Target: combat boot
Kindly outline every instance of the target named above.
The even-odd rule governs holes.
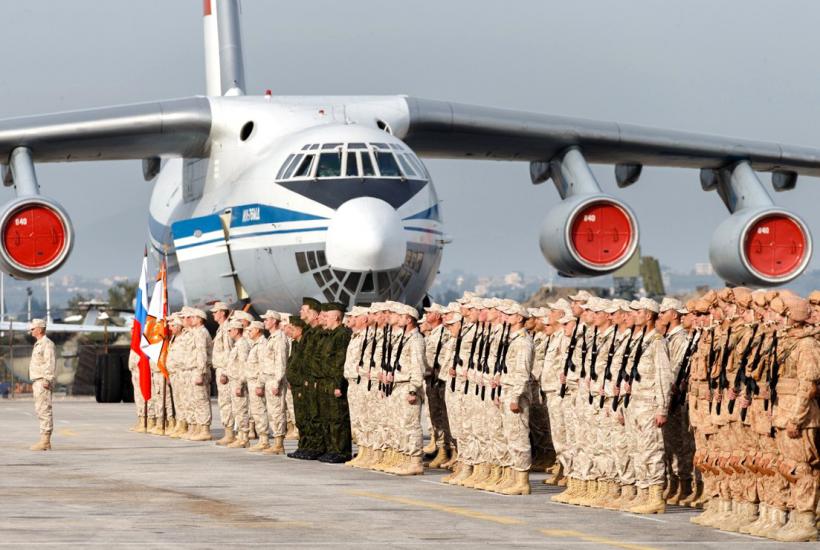
[[[751,534],[762,537],[771,538],[781,531],[786,524],[787,520],[787,510],[769,506],[769,511],[768,518],[766,522],[758,528]]]
[[[269,439],[267,433],[260,433],[259,438],[257,444],[247,450],[250,452],[260,452],[265,450],[269,448]]]
[[[392,449],[382,450],[379,461],[375,463],[371,468],[375,470],[384,472],[389,466],[391,462],[392,458]]]
[[[431,461],[428,466],[429,468],[434,469],[441,468],[444,463],[448,460],[448,457],[446,448],[442,446],[437,448],[437,453],[435,457]]]
[[[415,457],[407,456],[406,460],[403,467],[395,472],[396,474],[401,476],[418,475],[422,475],[424,471],[423,458],[420,456]]]
[[[195,424],[189,424],[187,430],[181,437],[181,439],[190,440],[199,432],[199,425]]]
[[[568,504],[577,505],[586,498],[591,488],[591,482],[586,480],[578,480],[577,483],[578,484],[577,491],[575,495],[570,497],[567,501]]]
[[[553,485],[557,486],[562,478],[564,477],[563,472],[563,467],[560,463],[556,463],[547,472],[553,474],[543,480],[543,484]]]
[[[636,493],[634,497],[631,501],[627,502],[623,502],[620,509],[623,511],[629,512],[632,508],[646,504],[648,501],[648,490],[645,488],[636,488]]]
[[[156,424],[156,419],[153,417],[149,417],[147,423],[147,427],[145,433],[152,433],[152,431],[156,428],[157,422]]]
[[[409,465],[410,456],[400,452],[396,452],[393,460],[387,470],[387,473],[398,474],[402,471]]]
[[[218,446],[226,446],[233,442],[236,438],[233,428],[229,427],[226,427],[223,437],[214,443]]]
[[[485,472],[487,464],[483,463],[479,463],[474,466],[472,472],[470,476],[460,481],[458,485],[468,488],[473,488],[476,482],[481,479],[486,477],[486,472]]]
[[[135,432],[140,433],[144,432],[144,422],[142,417],[138,417],[135,424],[130,428],[129,429],[130,432]]]
[[[451,470],[455,467],[458,462],[458,452],[455,448],[451,454],[450,459],[445,462],[445,463],[440,466],[443,468],[449,469]]]
[[[669,475],[666,486],[663,493],[663,499],[666,501],[676,493],[679,487],[679,481],[678,477],[674,475]]]
[[[585,494],[583,498],[577,499],[573,504],[581,506],[591,506],[591,502],[593,502],[597,497],[599,493],[599,489],[602,487],[602,483],[597,480],[587,480],[587,489]]]
[[[422,449],[423,455],[429,455],[435,453],[437,449],[436,445],[436,441],[431,437],[431,438],[427,445]]]
[[[665,514],[666,504],[663,498],[663,488],[661,484],[656,484],[649,487],[646,491],[646,497],[644,502],[632,507],[629,511],[636,514]]]
[[[638,492],[636,486],[632,484],[621,485],[620,493],[620,497],[616,503],[613,503],[617,510],[625,510],[630,507],[637,497]]]
[[[167,419],[166,430],[166,434],[164,435],[169,435],[175,431],[176,427],[176,422],[175,418],[172,417]]]
[[[252,421],[250,421],[249,426],[249,440],[253,440],[258,439],[258,434],[255,427],[255,423]]]
[[[798,542],[815,541],[818,537],[818,532],[816,524],[816,518],[814,512],[799,512],[792,510],[789,514],[789,521],[783,528],[775,532],[771,538],[783,542]]]
[[[452,471],[448,474],[442,477],[441,482],[449,484],[450,481],[456,476],[459,471],[461,467],[461,463],[457,462],[454,466]]]
[[[374,449],[371,457],[369,461],[366,466],[369,469],[375,470],[377,466],[383,458],[383,451],[379,449]]]
[[[357,453],[352,459],[345,462],[344,465],[351,467],[357,467],[357,462],[361,462],[364,456],[365,450],[364,446],[359,445],[357,449]]]
[[[486,490],[498,483],[502,475],[502,469],[500,465],[494,464],[488,465],[488,475],[482,480],[474,485],[474,489]]]
[[[607,503],[609,502],[612,497],[612,486],[617,484],[611,481],[599,480],[598,483],[598,489],[595,498],[589,502],[588,506],[595,508],[604,508]]]
[[[263,453],[273,455],[283,455],[285,451],[284,444],[284,436],[275,436],[273,440],[273,444],[263,451]]]
[[[184,420],[180,420],[176,425],[175,430],[170,435],[171,439],[172,438],[180,439],[183,434],[187,432],[187,422]]]
[[[754,535],[757,530],[770,521],[770,507],[768,504],[761,502],[758,507],[758,517],[754,522],[741,526],[738,531],[740,533]]]
[[[473,465],[463,464],[458,473],[451,478],[448,483],[452,485],[459,485],[463,480],[468,478],[472,474],[473,470]]]
[[[286,440],[298,440],[299,436],[298,430],[295,425],[292,421],[287,421],[287,431],[285,437]]]
[[[512,473],[512,482],[508,484],[499,490],[500,494],[511,495],[527,495],[531,494],[531,487],[529,481],[529,471],[520,471],[511,469]]]
[[[720,530],[731,532],[738,532],[743,527],[751,524],[758,519],[758,513],[756,504],[743,501],[734,501],[732,505],[732,515],[727,521],[715,526]]]
[[[41,433],[39,441],[35,444],[30,447],[30,451],[46,451],[51,450],[51,442],[50,444],[51,434],[49,433]]]
[[[231,443],[226,445],[227,448],[247,448],[249,445],[249,440],[247,432],[239,432],[235,440]]]
[[[473,480],[471,485],[468,487],[477,489],[480,485],[484,483],[490,478],[492,471],[492,464],[488,463],[484,463],[480,472]]]
[[[370,447],[360,447],[359,453],[354,461],[354,467],[359,468],[368,469],[374,460],[375,455],[374,450]]]
[[[719,505],[717,500],[709,500],[704,506],[704,510],[701,514],[694,516],[689,519],[690,522],[699,525],[707,525],[707,522],[710,522],[712,518],[718,513]]]
[[[497,493],[501,493],[505,488],[513,482],[513,473],[511,468],[506,466],[502,466],[502,473],[500,478],[496,484],[492,486],[487,490]]]
[[[692,484],[691,480],[680,480],[679,482],[678,489],[675,494],[670,496],[667,500],[667,504],[672,505],[682,505],[682,502],[686,500],[692,493]]]
[[[210,426],[206,425],[199,425],[198,431],[194,433],[190,440],[199,442],[204,441],[211,441],[213,438],[211,433]]]
[[[601,507],[608,510],[620,510],[620,502],[623,496],[622,493],[622,486],[614,481],[609,483],[609,493],[606,499],[603,500]]]
[[[576,490],[577,479],[569,476],[567,479],[567,488],[562,492],[551,497],[551,501],[561,503],[567,504],[570,497],[572,497],[577,489]]]
[[[160,421],[156,421],[154,427],[149,430],[148,433],[152,435],[163,435],[165,434],[165,430],[163,430],[161,419]]]

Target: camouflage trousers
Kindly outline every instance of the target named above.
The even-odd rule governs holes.
[[[287,415],[287,422],[296,423],[295,418],[295,410],[294,406],[293,395],[291,387],[289,383],[287,383],[286,399]]]
[[[366,410],[365,406],[367,381],[363,379],[358,382],[354,379],[348,379],[347,397],[349,412],[352,439],[355,444],[367,446],[365,442],[366,438],[364,434],[365,428],[365,418]]]
[[[386,432],[387,434],[385,401],[382,394],[378,389],[378,383],[375,379],[371,381],[371,389],[367,391],[367,384],[363,381],[365,391],[364,406],[366,413],[363,418],[363,423],[364,435],[367,446],[377,450],[388,450]]]
[[[220,414],[220,419],[223,427],[233,429],[235,422],[232,406],[231,389],[229,380],[227,380],[227,374],[225,369],[219,368],[216,371],[217,401]],[[226,378],[224,385],[221,380],[224,375]]]
[[[612,398],[605,398],[603,407],[600,407],[600,396],[593,400],[592,408],[597,409],[597,424],[595,428],[597,439],[593,457],[594,469],[599,480],[625,482],[621,480],[625,477],[627,460],[622,457],[629,455],[625,430],[618,420],[618,413],[612,410]]]
[[[195,411],[193,382],[194,376],[192,371],[180,371],[176,374],[177,378],[177,382],[175,386],[175,397],[179,397],[180,402],[184,404],[183,412],[183,416],[176,415],[179,418],[186,421],[189,425],[194,423],[194,409]]]
[[[451,391],[450,381],[446,381],[444,391],[445,406],[447,411],[447,418],[450,435],[457,443],[459,447],[459,453],[461,453],[462,439],[463,433],[462,424],[464,413],[462,401],[463,401],[463,393],[458,391],[459,385],[464,386],[462,380],[461,385],[457,379],[456,384],[456,391]]]
[[[578,442],[576,436],[579,429],[578,418],[575,408],[575,403],[577,396],[577,386],[567,386],[564,398],[558,397],[564,424],[567,445],[565,455],[565,474],[569,477],[578,478],[577,471]]]
[[[435,441],[437,448],[451,446],[452,438],[449,429],[445,399],[445,388],[443,383],[437,379],[425,379],[425,387],[430,423],[430,429],[431,439]]]
[[[245,380],[240,378],[233,378],[229,380],[232,409],[237,431],[243,433],[247,434],[249,430],[249,416],[248,389]]]
[[[496,406],[493,400],[492,388],[488,386],[485,390],[485,396],[483,401],[480,396],[476,397],[477,404],[480,416],[475,424],[478,428],[477,433],[479,445],[479,462],[501,465],[508,460],[509,453],[507,447],[508,443],[503,426],[503,415],[500,406]]]
[[[665,480],[665,473],[664,452],[662,430],[656,424],[654,403],[640,400],[633,395],[629,407],[624,409],[625,426],[635,475],[635,483],[638,488],[647,488],[653,485],[663,484]]]
[[[171,396],[166,379],[160,371],[152,372],[152,388],[151,411],[149,415],[156,418],[157,423],[161,423],[163,416],[163,390],[164,392],[164,412],[166,421],[174,416],[174,412],[171,405]]]
[[[566,421],[565,423],[563,400],[557,392],[550,392],[546,394],[545,401],[546,406],[549,417],[551,442],[556,454],[556,458],[563,468],[564,473],[569,471],[569,460]]]
[[[534,462],[541,464],[548,464],[554,462],[555,455],[555,451],[552,443],[550,421],[545,396],[541,391],[538,383],[535,382],[530,384],[530,394],[532,398],[530,413],[530,437],[532,444]]]
[[[268,435],[269,431],[269,421],[267,411],[265,385],[264,381],[257,378],[247,378],[248,393],[249,409],[257,434],[262,435]]]
[[[670,475],[674,475],[685,484],[691,482],[693,471],[693,457],[695,448],[694,437],[690,430],[688,415],[688,409],[679,406],[669,411],[666,424],[662,428],[665,452],[665,461]]]
[[[287,390],[287,382],[281,381],[277,384],[272,376],[265,375],[263,374],[259,384],[264,383],[264,399],[269,427],[272,433],[273,437],[284,437],[287,431],[287,406],[286,402]],[[274,390],[278,390],[278,395],[274,395]]]
[[[131,370],[131,376],[134,395],[134,400],[137,416],[139,418],[145,417],[145,401],[140,390],[139,377],[139,368],[135,369]]]
[[[481,461],[481,442],[482,430],[484,430],[482,405],[480,400],[474,396],[470,390],[473,384],[467,386],[468,392],[464,394],[464,384],[456,387],[456,392],[462,394],[461,400],[463,415],[461,425],[462,432],[459,442],[459,457],[465,464],[474,465]]]
[[[408,382],[394,385],[392,392],[388,399],[388,404],[390,423],[395,429],[394,449],[404,454],[414,457],[421,457],[423,444],[421,421],[421,413],[422,399],[421,395],[417,395],[415,404],[410,404],[407,400],[412,387]]]
[[[51,434],[53,430],[52,397],[52,389],[47,389],[44,387],[45,379],[38,379],[33,382],[33,392],[35,412],[38,418],[39,424],[39,429],[41,434]]]
[[[581,384],[575,396],[575,407],[576,429],[574,434],[575,442],[575,456],[573,460],[575,475],[578,479],[585,480],[597,479],[598,473],[594,471],[594,464],[593,460],[598,442],[597,427],[599,423],[598,416],[599,411],[590,405],[588,401],[588,392],[585,384]]]
[[[781,456],[781,460],[778,470],[789,483],[789,498],[787,504],[788,508],[800,512],[815,512],[818,504],[818,482],[820,478],[820,473],[817,468],[820,463],[820,453],[818,453],[818,434],[820,430],[816,428],[800,429],[800,436],[793,439],[789,437],[784,429],[777,429],[775,433],[776,444]]]
[[[194,371],[189,371],[191,379],[191,400],[193,412],[193,424],[211,427],[212,415],[210,397],[210,373],[198,373]]]
[[[501,398],[500,408],[503,427],[503,432],[506,444],[506,452],[501,465],[520,471],[529,471],[532,465],[532,451],[529,437],[530,433],[529,421],[530,417],[530,399],[528,395],[522,395],[515,400],[521,410],[517,413],[510,411],[510,405],[514,402],[509,393],[508,388],[504,387]]]

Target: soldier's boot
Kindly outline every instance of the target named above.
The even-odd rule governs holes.
[[[638,494],[637,487],[633,484],[625,484],[620,487],[620,497],[617,501],[612,503],[613,509],[620,510],[625,510],[629,508],[636,499]]]
[[[560,463],[556,463],[553,467],[548,470],[548,473],[552,474],[543,480],[543,484],[554,485],[558,485],[558,484],[563,476],[563,467]]]
[[[474,478],[470,487],[473,488],[478,489],[480,485],[484,483],[491,477],[493,465],[489,463],[484,463],[481,471],[479,475]]]
[[[462,464],[461,468],[460,468],[458,473],[453,476],[447,483],[453,485],[457,485],[472,474],[473,470],[473,466],[466,464]]]
[[[250,452],[260,452],[265,450],[270,447],[269,442],[269,438],[267,433],[260,433],[257,444],[247,450]]]
[[[598,491],[594,500],[589,503],[589,506],[595,508],[604,508],[611,500],[613,496],[613,486],[617,486],[616,482],[608,481],[603,481],[599,480],[598,485]]]
[[[248,448],[249,444],[248,432],[239,432],[235,440],[231,443],[226,445],[227,448]]]
[[[218,446],[226,446],[234,442],[236,438],[233,428],[229,427],[226,427],[223,437],[214,443]]]
[[[187,430],[187,422],[184,420],[180,420],[176,425],[175,430],[170,435],[171,438],[179,439]]]
[[[757,530],[771,520],[770,516],[771,514],[769,505],[763,502],[761,502],[758,507],[758,515],[755,521],[742,526],[738,529],[738,533],[754,535]]]
[[[721,521],[725,521],[731,512],[731,501],[723,499],[712,499],[711,513],[707,515],[702,515],[702,519],[699,523],[700,525],[712,527],[718,525]]]
[[[145,431],[145,433],[152,433],[156,426],[157,425],[156,420],[154,417],[149,417],[147,423],[147,427]]]
[[[172,417],[167,419],[166,430],[166,434],[164,435],[169,435],[175,431],[176,427],[176,422],[175,418]]]
[[[529,480],[529,471],[521,471],[510,468],[511,474],[511,481],[499,489],[498,492],[505,495],[527,495],[531,494],[531,488]]]
[[[672,505],[681,505],[681,502],[687,498],[692,494],[692,480],[680,480],[679,482],[678,489],[675,494],[671,495],[667,500],[667,504]]]
[[[501,477],[503,472],[501,466],[496,464],[491,464],[493,465],[489,465],[489,471],[487,477],[483,480],[475,484],[474,487],[476,489],[483,490],[487,490],[497,484]]]
[[[276,455],[283,455],[285,451],[284,444],[284,436],[275,436],[273,440],[273,444],[263,451],[261,451],[265,454]]]
[[[451,454],[450,459],[445,462],[445,463],[441,465],[442,468],[453,469],[458,462],[458,452],[455,448]]]
[[[602,487],[602,483],[597,480],[589,480],[587,483],[587,490],[583,498],[579,498],[573,503],[577,505],[589,507],[593,501],[598,497],[599,491]]]
[[[771,538],[780,531],[781,531],[786,524],[787,520],[787,510],[770,506],[769,509],[768,520],[758,528],[751,534],[762,537]]]
[[[449,484],[450,481],[456,476],[459,471],[461,467],[461,463],[457,462],[454,466],[452,471],[448,474],[442,477],[441,482]]]
[[[448,460],[447,449],[443,446],[437,448],[437,453],[435,457],[431,460],[428,467],[434,469],[441,468],[444,463]]]
[[[792,510],[789,515],[788,523],[781,529],[773,533],[772,539],[784,542],[799,542],[814,541],[818,539],[818,532],[816,524],[816,515],[812,512],[799,512]]]
[[[602,508],[610,510],[619,510],[620,508],[619,503],[623,497],[622,492],[622,486],[618,483],[614,481],[609,483],[609,493],[601,504]]]
[[[744,501],[734,501],[732,507],[732,515],[727,522],[715,526],[720,530],[732,532],[739,532],[742,527],[749,525],[758,519],[758,508],[757,504]]]
[[[258,439],[258,435],[255,427],[255,423],[252,421],[250,421],[249,426],[249,440],[253,440]]]
[[[719,505],[717,500],[711,500],[706,503],[701,514],[691,517],[689,521],[692,523],[700,525],[706,525],[705,521],[706,522],[711,521],[711,518],[718,513]]]
[[[392,449],[388,449],[383,451],[378,462],[373,465],[373,469],[377,471],[386,471],[390,464],[393,458],[392,453]]]
[[[352,459],[345,462],[344,465],[351,467],[357,467],[357,463],[361,463],[364,457],[365,453],[365,448],[360,444],[357,449],[357,453]]]
[[[355,467],[365,469],[369,469],[376,459],[376,455],[375,450],[371,447],[364,447],[362,452],[360,452],[361,457],[356,456],[358,460],[356,462]]]
[[[410,456],[403,453],[397,451],[393,462],[387,471],[393,474],[400,474],[405,469],[409,466]]]
[[[704,490],[702,483],[696,487],[696,495],[690,503],[688,503],[688,506],[694,508],[703,508],[704,506],[711,498]]]
[[[407,456],[403,467],[395,472],[396,474],[401,476],[418,475],[422,475],[424,472],[423,457],[419,456],[415,457]]]
[[[40,438],[38,442],[30,447],[30,451],[46,451],[51,450],[51,442],[50,444],[51,437],[51,433],[41,433]]]
[[[298,430],[295,425],[292,421],[287,421],[287,431],[285,437],[286,440],[298,440],[299,436]]]
[[[199,442],[204,441],[212,441],[213,437],[209,425],[199,425],[199,430],[192,436],[190,440]]]
[[[577,481],[576,478],[568,477],[566,489],[562,492],[551,497],[551,501],[561,503],[568,503],[568,499],[573,495],[576,490],[576,485]]]
[[[140,433],[144,432],[144,421],[142,417],[138,417],[135,424],[127,431]]]
[[[422,450],[423,454],[427,455],[432,454],[436,452],[436,443],[435,439],[431,437],[430,441],[428,443]]]
[[[647,496],[645,502],[633,507],[629,510],[631,513],[642,514],[664,514],[666,509],[666,504],[663,498],[663,487],[660,483],[649,487],[647,491]]]
[[[474,466],[472,472],[470,476],[460,481],[458,485],[465,487],[470,488],[474,487],[475,483],[483,477],[486,477],[485,472],[485,467],[488,466],[486,463],[479,463]]]
[[[165,431],[163,429],[162,425],[162,421],[160,418],[159,420],[155,420],[153,428],[150,428],[148,433],[149,433],[153,435],[164,435]]]
[[[189,424],[187,430],[181,437],[181,439],[190,440],[199,432],[199,425],[195,424]]]
[[[629,501],[624,501],[621,505],[620,510],[629,512],[633,508],[648,503],[648,490],[645,488],[636,488],[636,493],[633,498]]]
[[[663,498],[666,502],[669,498],[676,493],[679,486],[679,480],[677,476],[671,473],[668,478],[666,486],[663,492]]]
[[[587,497],[589,493],[593,488],[592,484],[593,482],[585,480],[578,480],[578,485],[577,492],[574,496],[570,496],[567,502],[569,504],[577,505]]]

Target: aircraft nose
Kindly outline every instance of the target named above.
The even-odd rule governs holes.
[[[404,239],[401,219],[395,209],[385,201],[371,197],[359,197],[341,204],[328,226],[326,245],[326,258],[331,267],[352,271],[380,271],[400,268],[405,259],[407,243]]]

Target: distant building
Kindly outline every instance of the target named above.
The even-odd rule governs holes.
[[[512,272],[504,276],[504,284],[515,287],[519,287],[523,286],[523,277],[521,273],[517,272]]]
[[[697,263],[694,265],[693,274],[699,276],[710,276],[714,275],[714,270],[711,263],[705,262],[707,263]]]

